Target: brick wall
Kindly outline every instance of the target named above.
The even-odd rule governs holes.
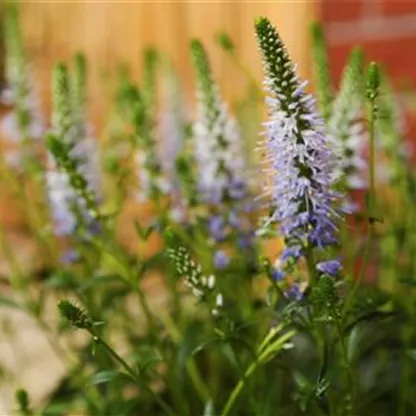
[[[409,120],[409,125],[414,143],[416,143],[416,104],[416,0],[320,0],[320,18],[326,30],[330,60],[335,80],[338,81],[344,64],[352,47],[356,45],[362,46],[369,61],[373,60],[383,64],[391,76],[394,84],[399,91],[404,104],[408,110]]]
[[[402,86],[411,85],[416,86],[416,0],[400,1],[396,0],[321,0],[321,18],[326,28],[331,59],[336,77],[339,76],[342,66],[352,46],[359,44],[363,46],[369,59],[378,61],[384,64],[394,78],[397,85]]]

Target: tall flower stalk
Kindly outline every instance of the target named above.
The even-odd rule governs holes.
[[[210,66],[206,52],[201,42],[194,39],[191,44],[191,51],[196,75],[197,89],[197,111],[196,120],[193,127],[195,152],[195,156],[198,167],[198,179],[199,189],[204,200],[216,204],[231,199],[239,199],[245,196],[246,188],[245,165],[241,135],[235,119],[229,116],[226,104],[222,100],[218,87],[213,79]]]
[[[208,220],[208,232],[211,242],[218,243],[229,240],[231,236],[236,237],[238,248],[247,252],[247,258],[252,262],[254,244],[253,239],[254,232],[248,213],[254,208],[248,200],[250,191],[247,175],[247,161],[244,154],[244,147],[243,138],[236,119],[229,114],[226,104],[223,100],[218,87],[213,78],[207,54],[201,42],[194,39],[191,44],[191,51],[196,75],[197,97],[196,120],[193,125],[194,145],[200,202],[208,203],[213,211]],[[223,269],[227,267],[230,260],[225,251],[217,250],[212,258],[215,269]]]
[[[181,193],[177,164],[178,159],[186,153],[186,139],[187,127],[185,110],[178,78],[172,67],[169,64],[165,71],[164,86],[164,104],[159,121],[159,131],[160,139],[158,149],[159,157],[163,174],[166,179],[171,197],[170,214],[173,219],[180,221],[184,219],[187,201]]]
[[[66,236],[71,235],[81,226],[85,231],[95,233],[98,227],[96,207],[99,197],[98,157],[95,141],[87,136],[84,112],[85,100],[85,64],[82,57],[76,57],[75,81],[72,85],[67,67],[61,64],[56,67],[53,74],[53,99],[52,132],[47,141],[49,153],[49,166],[46,176],[48,188],[48,197],[56,228],[56,234]]]
[[[406,139],[409,132],[407,123],[403,108],[389,81],[387,74],[381,72],[380,77],[380,92],[378,102],[379,117],[375,132],[376,136],[376,147],[387,157],[388,161],[382,160],[378,162],[378,166],[377,179],[383,182],[387,179],[391,183],[399,183],[402,187],[407,185],[406,170],[412,156],[412,149]]]
[[[170,189],[168,180],[164,176],[161,161],[159,157],[156,139],[157,132],[156,127],[156,99],[157,91],[156,87],[157,71],[160,61],[157,51],[151,48],[145,51],[143,56],[144,62],[143,70],[144,76],[143,82],[141,88],[136,90],[136,96],[133,105],[133,121],[135,140],[135,158],[138,169],[139,189],[138,198],[140,202],[147,202],[153,199],[158,206],[161,196],[169,193]]]
[[[364,123],[364,106],[363,81],[363,54],[361,50],[357,49],[352,52],[348,63],[344,71],[339,92],[333,104],[331,116],[328,123],[329,134],[338,157],[338,168],[336,174],[339,178],[341,191],[346,192],[352,191],[358,189],[366,189],[368,182],[366,177],[367,163],[364,155],[368,137]],[[354,211],[358,208],[349,203],[348,209]]]
[[[337,259],[319,261],[315,257],[315,252],[338,243],[336,222],[338,214],[336,205],[339,201],[340,195],[333,190],[334,182],[333,171],[335,158],[330,146],[330,142],[324,133],[324,122],[316,111],[314,98],[305,92],[306,82],[300,80],[283,43],[273,25],[265,18],[259,18],[255,25],[258,42],[263,59],[263,64],[266,77],[265,84],[268,95],[266,100],[269,110],[269,119],[265,124],[265,139],[262,144],[267,156],[265,162],[271,166],[266,171],[272,178],[265,191],[273,198],[274,210],[271,219],[280,223],[280,231],[285,241],[286,247],[276,265],[279,270],[279,278],[283,278],[289,269],[302,258],[306,259],[312,285],[321,274],[336,276],[342,266]]]
[[[332,81],[331,79],[328,61],[326,40],[323,28],[321,24],[316,22],[311,26],[312,38],[312,44],[313,62],[315,75],[315,79],[317,86],[317,92],[320,109],[325,120],[328,120],[331,114],[331,109],[333,98]]]
[[[45,130],[44,123],[40,114],[39,106],[34,93],[31,76],[25,50],[22,39],[22,35],[19,23],[19,17],[17,8],[13,4],[8,4],[5,9],[4,30],[5,48],[6,52],[5,69],[7,88],[2,94],[2,99],[3,103],[14,106],[12,111],[3,118],[1,122],[1,127],[7,139],[12,143],[19,143],[24,145],[24,149],[10,149],[6,155],[6,161],[13,166],[19,166],[23,164],[25,168],[32,168],[39,170],[38,165],[33,157],[33,145],[32,140],[41,138]]]

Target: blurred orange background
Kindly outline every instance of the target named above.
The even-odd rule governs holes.
[[[209,2],[193,1],[183,2],[135,1],[131,2],[115,1],[32,1],[22,3],[21,21],[27,47],[36,77],[42,89],[43,103],[48,107],[48,91],[51,68],[59,60],[69,60],[79,49],[86,53],[90,66],[90,94],[92,114],[95,121],[101,121],[107,110],[105,75],[114,73],[120,63],[127,63],[137,79],[141,76],[141,50],[152,45],[169,55],[179,72],[189,97],[192,98],[193,76],[189,56],[189,40],[196,36],[203,40],[209,52],[214,72],[226,97],[230,97],[244,87],[244,81],[234,66],[215,43],[215,34],[225,30],[235,42],[239,54],[260,81],[261,67],[254,36],[253,23],[256,16],[267,15],[278,27],[295,61],[299,62],[304,75],[308,75],[307,65],[309,50],[308,22],[316,16],[316,4],[312,2],[265,2],[221,1]]]

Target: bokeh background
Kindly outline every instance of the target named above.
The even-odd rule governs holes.
[[[375,60],[383,64],[391,75],[407,114],[409,130],[414,131],[416,70],[416,1],[378,0],[364,0],[342,1],[338,0],[282,1],[185,1],[181,2],[159,1],[94,1],[90,0],[54,1],[34,0],[20,3],[22,28],[37,90],[45,116],[50,110],[50,76],[53,65],[58,61],[71,59],[76,51],[85,51],[90,67],[89,93],[90,103],[90,118],[99,132],[106,120],[115,72],[120,64],[128,64],[134,77],[140,80],[142,68],[142,49],[153,46],[170,56],[181,77],[188,100],[192,100],[194,83],[189,54],[189,38],[200,37],[204,42],[210,55],[214,72],[227,99],[231,102],[245,87],[246,79],[235,70],[235,66],[219,48],[215,41],[215,34],[225,30],[236,44],[237,52],[259,81],[262,77],[260,61],[253,32],[253,19],[259,15],[265,15],[275,23],[303,77],[312,77],[309,26],[314,19],[322,21],[326,29],[332,71],[335,80],[339,79],[341,70],[352,47],[359,44],[363,47],[369,60]],[[0,336],[0,351],[2,365],[20,375],[13,386],[0,385],[0,415],[7,414],[11,405],[7,398],[16,386],[25,385],[31,392],[33,401],[39,401],[51,390],[63,371],[47,343],[28,320],[17,315],[12,322],[25,330],[18,331],[24,334],[12,344],[3,343]],[[18,221],[5,193],[0,192],[0,222],[7,224],[11,232],[11,238],[24,256],[30,256],[30,243],[18,234]]]
[[[350,49],[357,44],[363,46],[369,59],[379,61],[385,65],[401,90],[411,90],[416,80],[415,62],[416,20],[416,0],[368,0],[252,1],[154,1],[33,0],[21,2],[22,20],[26,43],[38,84],[42,88],[44,106],[48,107],[48,90],[51,67],[58,60],[68,60],[78,50],[85,51],[91,66],[90,84],[93,116],[98,120],[105,116],[106,105],[105,96],[106,77],[113,72],[120,63],[127,63],[138,78],[141,71],[141,50],[148,46],[155,46],[170,56],[185,82],[186,91],[191,94],[193,83],[188,51],[189,37],[202,37],[211,56],[214,69],[226,96],[230,97],[242,87],[242,78],[233,70],[233,66],[215,45],[214,37],[217,32],[225,29],[235,42],[240,55],[257,77],[261,79],[261,70],[253,33],[253,20],[255,16],[266,15],[275,22],[291,53],[304,76],[310,76],[310,52],[309,23],[313,20],[321,20],[326,27],[331,63],[335,79],[339,78],[340,72]]]

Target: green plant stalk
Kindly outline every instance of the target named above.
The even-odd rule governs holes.
[[[375,123],[376,119],[375,114],[376,111],[374,102],[372,104],[370,112],[369,139],[369,179],[370,183],[369,204],[370,229],[370,233],[373,233],[372,228],[375,222],[370,219],[374,217],[375,203],[376,199],[375,180]]]
[[[369,133],[369,183],[370,185],[368,197],[368,210],[367,214],[368,220],[368,232],[364,249],[363,260],[360,271],[357,278],[354,282],[350,293],[345,303],[343,314],[344,316],[356,294],[366,272],[368,264],[370,260],[373,241],[375,234],[374,225],[375,227],[375,215],[374,213],[376,200],[375,181],[375,127],[376,115],[375,117],[376,109],[373,101],[370,108]]]
[[[401,353],[400,362],[401,371],[399,396],[398,399],[398,407],[397,416],[405,416],[408,414],[406,405],[408,400],[411,380],[411,370],[413,367],[412,359],[408,354],[412,347],[412,340],[414,337],[414,330],[412,324],[410,327],[402,329],[402,333],[403,345]],[[407,309],[410,316],[409,322],[415,322],[415,311],[414,300],[405,293],[404,298],[405,306]],[[407,212],[409,229],[411,229],[415,219],[414,214],[414,210],[408,205],[407,208]],[[415,251],[415,239],[412,232],[410,235],[410,241],[406,241],[409,248],[410,256],[414,256]],[[410,271],[411,275],[414,279],[414,274],[415,270],[414,269]]]
[[[0,244],[5,258],[10,268],[11,273],[10,278],[10,282],[14,290],[15,290],[20,292],[24,285],[24,276],[19,264],[7,239],[2,225],[0,225]]]
[[[28,222],[28,224],[36,239],[40,247],[43,247],[46,252],[49,253],[51,259],[54,260],[58,259],[56,245],[52,244],[47,237],[40,232],[44,227],[44,224],[36,209],[31,209],[33,205],[32,202],[18,180],[9,170],[5,165],[3,160],[0,158],[1,169],[3,176],[9,183],[13,191],[18,198],[22,210]]]
[[[9,265],[11,271],[10,280],[11,285],[15,291],[15,292],[21,294],[25,310],[35,321],[38,326],[42,331],[49,345],[59,359],[60,358],[63,362],[62,356],[69,356],[64,350],[59,343],[58,343],[51,337],[52,331],[48,324],[37,314],[34,313],[30,305],[33,303],[33,299],[31,299],[29,290],[25,290],[25,286],[24,275],[14,254],[7,240],[2,226],[0,226],[0,245],[6,260]]]
[[[348,384],[348,388],[351,399],[352,405],[349,414],[353,416],[355,415],[356,393],[356,388],[350,362],[345,344],[344,337],[342,333],[342,329],[338,317],[335,317],[336,331],[338,336],[341,349],[341,353],[347,373]]]
[[[117,247],[111,247],[111,249],[107,249],[107,244],[104,244],[99,238],[95,238],[90,241],[97,247],[98,251],[104,252],[112,257],[117,263],[120,267],[124,274],[120,274],[120,275],[126,283],[127,283],[137,292],[141,306],[149,326],[150,330],[154,336],[157,336],[157,332],[156,325],[145,295],[138,282],[136,282],[137,278],[131,271],[131,266],[125,263],[124,258],[120,257],[118,253]]]
[[[279,352],[285,343],[294,336],[295,332],[292,330],[282,336],[274,342],[268,346],[264,346],[264,342],[260,345],[264,348],[259,348],[259,354],[257,359],[248,367],[243,376],[239,381],[233,390],[222,411],[220,416],[225,416],[229,415],[237,399],[241,393],[247,381],[257,368],[269,360],[272,359],[275,354]]]
[[[203,402],[207,402],[210,398],[209,390],[202,378],[199,372],[194,359],[191,356],[187,361],[186,365],[186,369],[190,378],[194,385],[196,391]],[[175,323],[169,315],[164,315],[162,318],[166,328],[175,343],[180,343],[182,339],[181,334]]]
[[[139,376],[123,358],[109,345],[93,331],[89,331],[92,336],[94,341],[104,347],[111,357],[121,365],[125,370],[130,377],[137,383],[139,387],[144,387],[145,390],[154,397],[155,400],[160,406],[164,411],[166,415],[174,416],[176,415],[172,408],[157,394],[153,392],[153,390],[139,379]]]
[[[144,314],[147,322],[150,333],[154,340],[159,344],[159,336],[156,322],[148,304],[145,294],[141,288],[139,282],[139,276],[135,276],[131,266],[126,262],[124,257],[118,255],[118,247],[116,243],[110,249],[98,238],[92,240],[99,250],[108,254],[111,255],[121,268],[123,271],[122,279],[137,293]],[[163,349],[158,346],[157,344],[156,349],[165,362],[168,363],[169,361]],[[179,383],[174,382],[173,384],[174,395],[179,396],[180,394]]]
[[[402,349],[400,362],[401,372],[400,385],[398,403],[398,407],[397,416],[405,416],[408,414],[406,406],[409,393],[409,389],[411,372],[412,364],[411,359],[408,355],[408,351],[411,349],[413,332],[412,328],[405,328],[402,335],[403,339],[403,349]],[[411,322],[414,322],[413,318]]]

